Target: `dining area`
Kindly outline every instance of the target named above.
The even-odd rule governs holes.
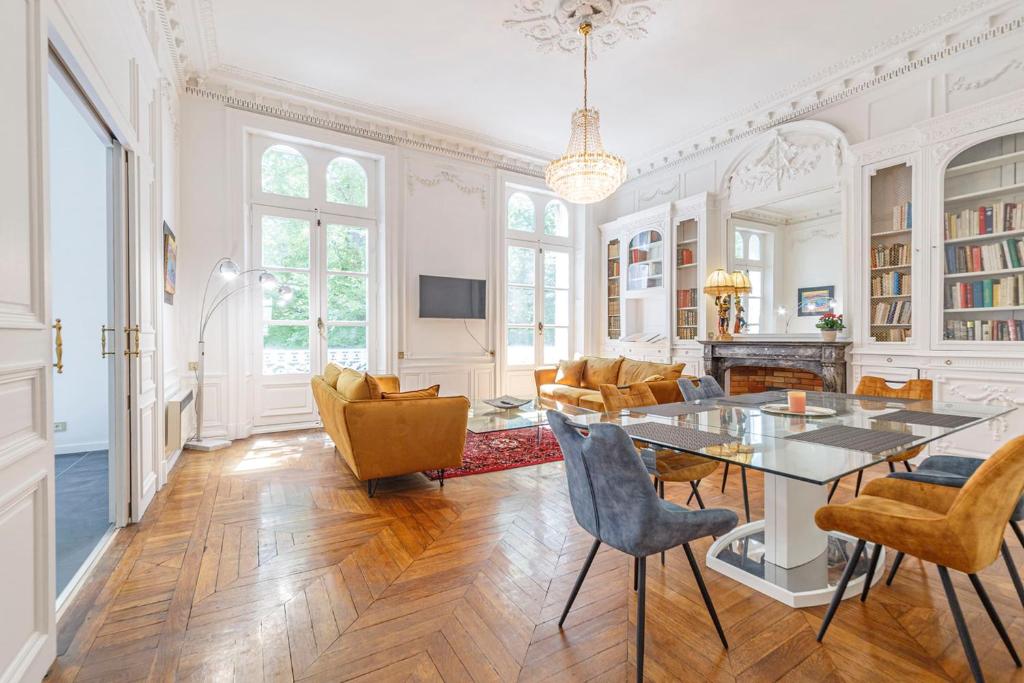
[[[889,590],[905,558],[916,558],[937,573],[971,678],[984,681],[984,657],[979,657],[951,574],[965,575],[1013,665],[1021,666],[1011,635],[1024,608],[1024,589],[1006,539],[1024,547],[1020,524],[1024,519],[1024,435],[1009,439],[986,459],[943,453],[934,446],[951,435],[1003,418],[1013,407],[932,401],[930,381],[917,379],[897,386],[866,376],[851,393],[773,390],[728,396],[712,377],[679,379],[682,401],[658,403],[644,385],[601,385],[602,412],[551,403],[546,418],[562,449],[570,499],[577,523],[595,539],[563,609],[560,626],[569,614],[599,548],[604,544],[633,557],[633,587],[636,594],[636,680],[643,680],[645,605],[648,560],[665,564],[665,554],[682,549],[722,649],[728,650],[728,631],[716,613],[713,594],[699,565],[793,609],[826,607],[816,638],[822,643],[844,600],[868,601],[874,590]],[[1017,598],[1001,614],[978,574],[999,561]],[[729,475],[742,481],[743,513],[705,505],[711,479],[725,488]],[[752,517],[747,481],[753,471],[763,482],[763,518]],[[709,538],[702,564],[698,562],[691,544]],[[684,495],[665,497],[665,482]],[[844,494],[832,502],[842,481]]]

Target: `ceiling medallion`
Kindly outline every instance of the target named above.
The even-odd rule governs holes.
[[[624,38],[637,39],[645,37],[648,33],[644,25],[655,13],[653,6],[662,0],[517,0],[515,4],[516,15],[502,23],[506,28],[517,29],[525,36],[535,41],[540,52],[549,52],[556,49],[568,53],[575,53],[584,43],[577,31],[581,19],[587,16],[594,30],[593,39],[600,47],[611,48]],[[546,8],[553,2],[556,6],[553,11]]]

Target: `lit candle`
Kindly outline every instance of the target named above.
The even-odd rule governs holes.
[[[806,413],[806,391],[789,391],[787,395],[788,399],[788,408],[790,412],[799,413]]]

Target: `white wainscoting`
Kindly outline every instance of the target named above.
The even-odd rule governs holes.
[[[463,395],[472,400],[493,398],[496,385],[496,369],[493,360],[483,360],[477,363],[457,362],[441,362],[436,364],[429,362],[402,362],[398,373],[400,384],[403,391],[425,388],[436,384],[440,384],[440,395],[445,396]]]

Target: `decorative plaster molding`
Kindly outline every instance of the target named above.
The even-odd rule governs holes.
[[[935,147],[934,152],[938,159],[956,147],[956,143],[947,142],[966,134],[990,128],[1024,118],[1024,94],[1019,91],[991,99],[967,109],[957,110],[915,126],[920,132],[923,144],[946,143]]]
[[[649,34],[644,25],[656,14],[653,6],[660,0],[560,0],[552,12],[545,8],[545,0],[517,0],[514,9],[516,15],[502,22],[504,27],[517,30],[525,37],[534,41],[541,52],[550,52],[556,49],[566,53],[575,53],[583,46],[578,31],[579,18],[583,14],[589,15],[593,28],[591,40],[591,53],[595,53],[597,46],[611,49],[624,38],[641,39]]]
[[[792,181],[815,170],[821,160],[825,145],[824,141],[808,145],[800,145],[789,141],[775,130],[768,144],[763,151],[750,161],[738,167],[729,179],[730,189],[736,184],[749,191],[781,191],[784,181]],[[838,140],[835,146],[838,161]]]
[[[953,80],[948,87],[947,92],[951,93],[954,92],[976,90],[981,89],[995,82],[1011,71],[1018,70],[1024,70],[1024,60],[1014,58],[997,71],[987,77],[970,81],[964,76],[961,76]]]
[[[921,145],[920,137],[916,130],[908,132],[903,131],[884,137],[860,143],[851,147],[851,152],[859,161],[862,166],[893,158],[910,154],[917,151]]]
[[[680,187],[680,178],[676,177],[672,183],[666,186],[656,186],[645,192],[641,191],[638,196],[641,201],[646,202],[651,201],[660,196],[670,195],[671,194],[678,191]]]
[[[462,194],[473,195],[479,194],[482,208],[486,209],[487,205],[487,191],[486,187],[475,186],[468,184],[464,181],[457,174],[443,170],[432,178],[425,178],[416,174],[411,171],[407,171],[407,180],[408,190],[410,195],[414,194],[415,188],[417,183],[425,187],[435,187],[444,182],[454,185]]]
[[[836,228],[831,230],[822,228],[814,228],[816,229],[800,231],[788,240],[793,244],[803,244],[816,239],[833,239],[839,236],[839,232]]]
[[[949,392],[965,402],[1005,407],[1017,407],[1024,406],[1024,400],[1015,397],[1016,391],[1007,385],[983,384],[978,392],[971,392],[962,384],[949,383]],[[1006,416],[1001,416],[989,421],[988,426],[994,442],[1000,442],[1006,433],[1009,425]],[[943,377],[938,377],[939,382],[945,381]]]

